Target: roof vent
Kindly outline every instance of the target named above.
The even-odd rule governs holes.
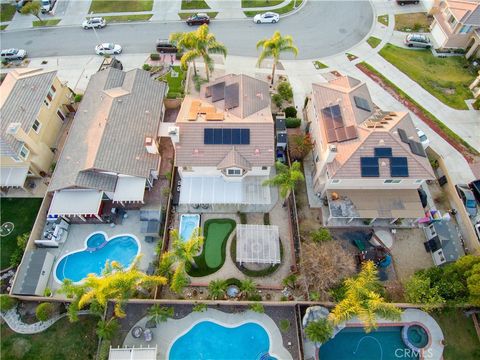
[[[385,141],[382,139],[380,139],[379,142],[380,145],[384,145]]]

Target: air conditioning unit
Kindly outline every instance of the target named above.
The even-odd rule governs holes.
[[[179,141],[179,127],[173,126],[172,126],[168,128],[168,134],[170,137],[172,142],[174,143],[178,143]]]
[[[329,145],[329,147],[327,151],[326,162],[329,163],[333,162],[336,157],[337,153],[337,146],[335,145]]]

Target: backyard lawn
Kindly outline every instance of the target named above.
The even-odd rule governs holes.
[[[235,229],[236,221],[229,219],[210,219],[205,222],[204,227],[204,232],[205,240],[203,249],[201,254],[195,258],[196,268],[194,267],[190,270],[189,275],[196,277],[209,275],[220,269],[224,263],[226,254],[226,247],[227,241],[231,233]]]
[[[98,13],[124,12],[132,12],[147,11],[151,11],[153,6],[153,0],[92,0],[90,7],[89,12]]]
[[[180,98],[184,96],[184,82],[186,74],[181,68],[180,66],[173,66],[173,70],[177,76],[173,78],[171,70],[167,74],[157,79],[160,80],[168,82],[169,90],[166,98]]]
[[[0,22],[4,22],[9,21],[13,18],[14,15],[16,10],[15,5],[2,3],[1,5],[0,3]]]
[[[472,98],[472,94],[468,87],[475,77],[467,67],[469,62],[462,56],[439,58],[433,56],[430,50],[416,50],[406,49],[387,44],[379,53],[384,58],[441,101],[452,108],[464,110],[468,109],[464,100]]]
[[[77,360],[94,359],[96,354],[97,346],[96,325],[99,320],[95,317],[90,317],[81,316],[78,322],[71,323],[65,318],[60,320],[45,331],[34,335],[24,335],[15,333],[10,330],[6,324],[1,324],[1,360],[20,360],[24,359],[47,360]]]
[[[38,198],[0,198],[1,208],[1,220],[2,224],[6,222],[11,222],[15,225],[13,231],[8,235],[1,238],[0,250],[1,254],[0,261],[0,268],[3,269],[10,266],[10,257],[18,245],[16,241],[17,236],[31,231],[42,200]]]
[[[446,310],[441,313],[433,313],[432,315],[441,327],[444,335],[446,344],[443,355],[444,360],[455,360],[459,359],[466,360],[480,359],[480,343],[476,334],[472,318],[467,318],[461,310]]]

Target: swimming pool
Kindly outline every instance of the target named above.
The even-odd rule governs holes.
[[[171,360],[185,360],[189,359],[194,360],[200,359],[219,360],[235,359],[250,360],[277,360],[269,355],[270,341],[267,331],[259,324],[250,322],[234,327],[226,327],[210,321],[202,321],[193,326],[187,333],[176,339],[170,349],[168,358]]]
[[[137,239],[132,235],[126,234],[118,235],[108,240],[105,232],[95,232],[88,236],[86,242],[86,247],[83,251],[72,252],[62,257],[58,262],[54,273],[57,281],[61,282],[65,279],[69,279],[74,282],[78,282],[85,278],[88,274],[92,273],[100,275],[105,265],[106,261],[116,261],[126,268],[129,267],[139,252],[139,244]]]
[[[402,339],[402,326],[381,326],[376,330],[366,333],[362,327],[347,327],[342,330],[332,339],[321,346],[319,352],[320,360],[377,360],[420,359],[417,353],[408,348]]]
[[[199,227],[200,221],[200,215],[198,214],[182,214],[180,217],[180,222],[179,227],[180,237],[181,237],[183,241],[188,241],[190,238],[195,228]]]

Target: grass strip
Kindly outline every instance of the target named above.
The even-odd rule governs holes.
[[[210,9],[210,6],[203,0],[182,0],[181,6],[181,10],[187,10],[206,9]]]
[[[185,20],[189,18],[189,17],[194,15],[197,14],[193,12],[189,12],[187,13],[178,13],[178,17],[179,15],[180,19]],[[209,19],[214,19],[218,14],[218,12],[207,12],[207,15],[211,18]]]
[[[153,7],[153,0],[92,0],[88,13],[103,13],[126,12],[130,12],[151,11]]]
[[[367,39],[367,43],[373,48],[375,48],[381,43],[381,39],[372,36]]]
[[[275,9],[271,11],[281,15],[286,14],[294,10],[294,6],[296,2],[296,8],[300,7],[303,2],[303,0],[292,0],[292,1],[283,7],[276,9]],[[253,17],[258,14],[262,12],[260,11],[244,11],[244,14],[248,17]]]
[[[253,8],[268,7],[275,6],[280,4],[285,0],[242,0],[241,3],[242,8]]]
[[[152,14],[139,14],[137,15],[129,15],[109,16],[105,16],[104,19],[105,19],[107,23],[116,23],[127,22],[144,21],[148,21],[154,15]]]
[[[15,14],[16,9],[15,5],[2,3],[1,5],[0,3],[0,22],[2,22],[11,21],[13,17]]]
[[[377,17],[377,21],[382,24],[386,26],[390,25],[389,24],[389,18],[387,14],[383,14],[385,15],[381,15]]]
[[[60,19],[48,19],[50,20],[34,21],[32,23],[34,28],[35,27],[50,27],[55,26],[62,20]]]

